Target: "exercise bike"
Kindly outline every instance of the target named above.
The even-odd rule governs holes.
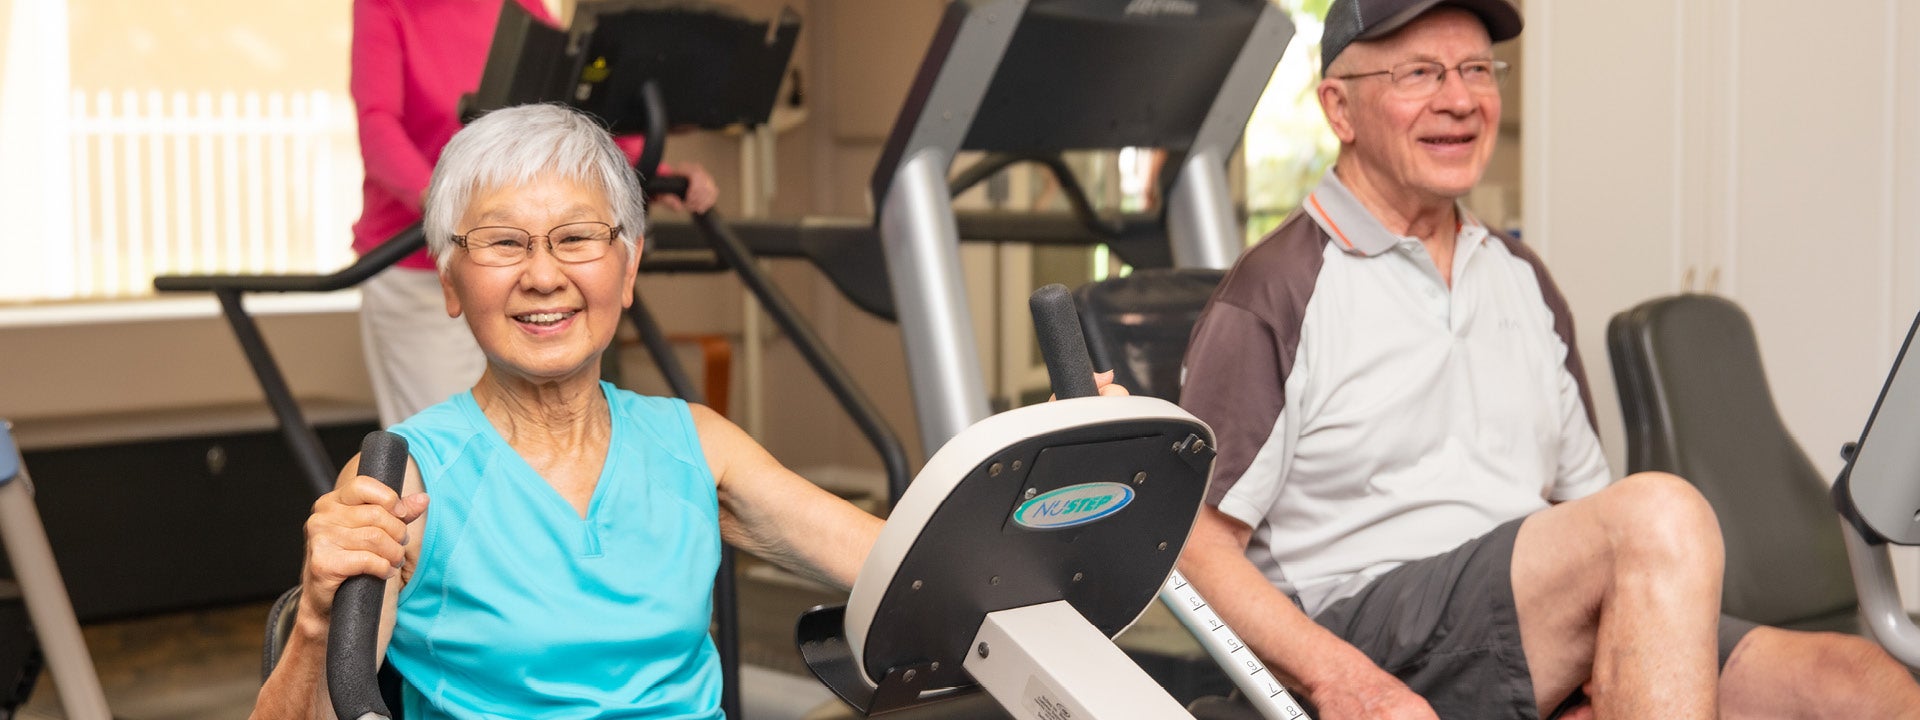
[[[1030,305],[1057,401],[1003,412],[966,428],[934,454],[892,512],[843,607],[817,608],[801,618],[797,635],[803,657],[818,678],[863,716],[928,705],[984,689],[1003,710],[1020,720],[1188,718],[1194,717],[1110,642],[1160,597],[1198,619],[1195,635],[1233,678],[1261,715],[1274,720],[1307,716],[1288,692],[1173,568],[1204,498],[1215,455],[1211,428],[1170,402],[1155,397],[1098,397],[1079,319],[1066,287],[1054,284],[1035,292]]]

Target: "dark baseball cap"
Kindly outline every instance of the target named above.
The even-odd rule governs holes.
[[[1470,11],[1480,18],[1486,27],[1492,42],[1497,43],[1517,37],[1523,28],[1522,16],[1510,0],[1335,0],[1329,8],[1325,22],[1321,44],[1322,69],[1323,77],[1336,57],[1355,41],[1379,38],[1391,34],[1437,6],[1454,6]]]

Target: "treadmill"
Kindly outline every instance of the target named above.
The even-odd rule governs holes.
[[[1173,174],[1160,223],[1174,267],[1226,269],[1244,247],[1226,176],[1226,164],[1294,31],[1285,13],[1267,0],[1182,0],[1174,3],[1125,0],[956,0],[948,5],[882,155],[871,184],[878,228],[904,339],[922,440],[929,453],[988,414],[987,397],[959,269],[960,232],[947,178],[956,154],[964,150],[1024,156],[1074,150],[1150,147],[1167,150]]]

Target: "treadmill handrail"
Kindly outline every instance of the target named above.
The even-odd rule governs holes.
[[[162,292],[206,292],[220,290],[231,290],[239,292],[332,292],[356,286],[427,246],[422,223],[416,222],[360,257],[354,263],[331,274],[237,275],[171,275],[157,276],[154,281],[155,290]],[[649,195],[684,194],[689,181],[680,175],[644,178],[644,185]]]
[[[1083,186],[1059,153],[993,153],[965,169],[949,181],[950,193],[955,197],[1011,165],[1021,162],[1032,162],[1047,168],[1054,177],[1075,219],[1096,235],[1108,239],[1118,238],[1126,229],[1123,220],[1102,217],[1094,207]]]
[[[231,290],[241,292],[331,292],[355,286],[425,247],[425,237],[420,223],[415,223],[360,257],[352,264],[331,274],[243,275],[168,275],[155,277],[154,288],[161,292],[200,292],[220,290]]]

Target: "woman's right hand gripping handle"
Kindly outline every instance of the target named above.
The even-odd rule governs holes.
[[[408,455],[404,437],[378,430],[365,438],[355,472],[345,472],[334,490],[318,500],[306,525],[307,555],[302,583],[302,623],[325,623],[327,693],[336,717],[349,720],[392,716],[379,695],[376,677],[382,612],[389,581],[399,576],[404,563],[410,524],[426,510],[427,495],[417,493],[401,499],[400,493],[406,474]],[[309,625],[310,638],[319,630]]]

